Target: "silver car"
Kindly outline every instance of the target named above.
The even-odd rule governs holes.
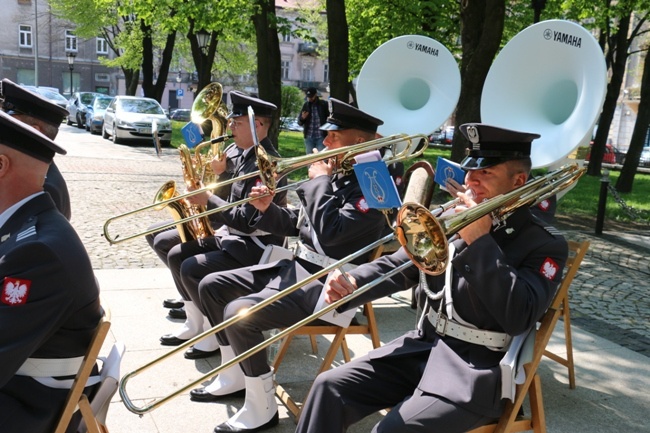
[[[163,145],[169,145],[171,141],[172,130],[170,121],[165,114],[160,104],[155,100],[151,98],[117,95],[109,104],[104,114],[104,121],[102,129],[102,136],[107,139],[111,136],[114,143],[120,143],[127,140],[147,140],[153,143],[152,128],[152,122],[156,119],[160,139]]]

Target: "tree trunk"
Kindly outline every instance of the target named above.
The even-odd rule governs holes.
[[[126,95],[135,96],[139,82],[140,69],[132,70],[126,69],[122,69],[125,77],[125,88],[126,86],[125,93]]]
[[[604,155],[606,142],[609,134],[611,123],[615,113],[617,103],[624,77],[626,64],[628,56],[628,51],[629,43],[627,38],[630,24],[631,12],[626,15],[620,17],[618,30],[614,39],[614,46],[610,46],[610,51],[614,50],[612,61],[612,74],[608,85],[605,99],[594,141],[591,151],[587,174],[593,176],[601,176],[602,160]]]
[[[142,67],[143,75],[142,88],[145,97],[149,97],[155,99],[160,103],[165,88],[170,64],[172,59],[175,42],[176,32],[172,32],[167,35],[165,46],[162,53],[161,63],[159,69],[157,77],[154,77],[154,64],[153,60],[154,56],[153,50],[152,31],[151,27],[141,20],[141,28],[143,35],[143,39],[142,44],[143,48],[142,59]]]
[[[631,139],[629,148],[626,155],[625,162],[615,186],[617,191],[625,193],[631,192],[639,161],[643,148],[650,121],[650,54],[646,53],[642,78],[641,85],[640,99],[638,108],[637,117]]]
[[[349,80],[349,51],[348,28],[345,7],[345,0],[326,0],[327,19],[329,46],[329,76],[330,96],[345,102],[350,101],[351,91],[352,86]]]
[[[455,116],[455,124],[460,125],[464,123],[480,121],[480,100],[485,79],[494,58],[499,48],[503,31],[505,12],[505,0],[469,0],[461,3],[460,15],[461,19],[462,52],[461,75],[462,86]],[[452,152],[451,159],[458,162],[465,156],[467,141],[456,128],[452,144]]]
[[[279,114],[281,110],[281,58],[275,12],[275,0],[256,0],[257,6],[256,11],[252,17],[256,32],[257,60],[257,78],[260,98],[277,106],[277,110],[274,116],[268,136],[273,143],[278,143],[279,129]]]

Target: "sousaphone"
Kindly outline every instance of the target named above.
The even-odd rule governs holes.
[[[459,98],[461,81],[459,69],[456,60],[446,47],[432,38],[418,35],[405,35],[389,40],[377,48],[366,60],[359,74],[356,90],[359,108],[368,113],[383,120],[384,124],[379,127],[378,132],[383,135],[399,133],[413,134],[418,133],[428,134],[441,125],[453,113]]]
[[[606,64],[601,48],[590,32],[576,23],[562,20],[550,20],[537,23],[521,31],[502,49],[490,68],[483,88],[481,104],[481,118],[483,123],[521,131],[539,133],[542,137],[533,141],[531,155],[533,167],[538,168],[554,165],[561,161],[577,147],[589,142],[604,101],[607,82]]]

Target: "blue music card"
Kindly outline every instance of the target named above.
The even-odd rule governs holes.
[[[181,132],[186,142],[187,147],[191,149],[203,141],[203,135],[200,126],[189,121],[186,125],[181,128]]]
[[[380,209],[400,208],[402,204],[394,181],[390,174],[384,161],[375,161],[358,163],[353,166],[356,175],[369,208]]]
[[[465,171],[461,168],[459,164],[439,156],[437,164],[434,181],[440,185],[441,189],[446,190],[447,179],[452,178],[461,185],[463,185],[465,180]]]

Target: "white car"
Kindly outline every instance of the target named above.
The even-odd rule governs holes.
[[[107,139],[111,136],[114,143],[119,143],[128,140],[147,140],[152,142],[153,138],[152,131],[152,124],[155,119],[157,123],[160,140],[163,145],[170,145],[172,132],[171,123],[165,114],[160,104],[155,100],[151,98],[117,95],[105,109],[102,136]]]

